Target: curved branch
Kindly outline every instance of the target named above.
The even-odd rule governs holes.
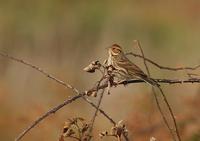
[[[157,63],[149,59],[138,54],[137,54],[130,52],[131,53],[126,53],[126,55],[131,55],[135,57],[137,57],[145,59],[145,61],[146,61],[152,64],[160,69],[163,69],[173,71],[188,70],[195,70],[199,68],[200,68],[200,65],[197,65],[193,67],[176,67],[178,68],[168,67],[160,65]]]
[[[15,140],[16,141],[18,141],[23,137],[33,128],[47,117],[52,114],[56,113],[58,110],[67,105],[71,103],[79,98],[82,98],[80,97],[84,96],[84,94],[81,94],[77,95],[71,98],[66,100],[61,104],[60,104],[53,108],[49,111],[43,115],[41,116],[36,120],[28,127],[25,129],[24,129],[23,133],[22,131]]]

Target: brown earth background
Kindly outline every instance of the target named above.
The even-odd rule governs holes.
[[[102,63],[107,56],[107,52],[105,48],[114,43],[120,44],[126,52],[132,51],[136,53],[140,53],[137,49],[133,47],[133,39],[139,39],[147,57],[165,66],[175,67],[184,66],[194,66],[200,63],[200,58],[199,54],[200,50],[200,1],[196,0],[170,0],[166,1],[150,0],[138,0],[118,1],[114,0],[104,1],[90,0],[86,1],[70,0],[0,0],[0,51],[6,52],[11,55],[28,61],[39,66],[57,77],[71,84],[82,91],[92,87],[95,82],[99,79],[99,74],[89,74],[81,70],[93,60],[100,60]],[[39,116],[68,97],[74,95],[71,90],[66,89],[35,71],[23,65],[1,57],[0,59],[0,140],[5,141],[13,140],[19,133]],[[140,141],[147,141],[152,136],[156,138],[160,141],[167,141],[171,140],[169,133],[162,121],[156,107],[148,86],[144,84],[136,84],[125,87],[121,86],[112,90],[112,94],[105,96],[101,107],[116,121],[124,120],[127,126],[131,140]],[[183,141],[200,141],[200,89],[199,84],[178,84],[176,85],[162,85],[178,121]],[[57,141],[62,130],[63,124],[68,118],[81,116],[89,121],[94,111],[86,102],[79,100],[69,105],[47,119],[25,136],[23,140],[32,141]],[[150,65],[151,74],[155,78],[183,79],[187,78],[186,71],[172,72],[158,69]],[[100,113],[95,125],[94,134],[94,141],[102,140],[98,137],[99,132],[110,129],[112,125]],[[138,59],[131,57],[132,61],[139,65],[144,70],[143,62]],[[105,138],[104,141],[112,141],[114,138]],[[96,98],[90,98],[95,102]],[[198,69],[195,73],[199,73]]]

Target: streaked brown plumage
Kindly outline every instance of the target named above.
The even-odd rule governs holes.
[[[114,66],[112,67],[114,68],[113,73],[114,75],[122,80],[139,79],[143,80],[148,83],[154,86],[159,86],[159,84],[153,80],[154,79],[148,77],[141,69],[127,58],[122,49],[119,45],[115,44],[112,45],[112,46],[108,48],[109,57],[108,58],[108,65]]]

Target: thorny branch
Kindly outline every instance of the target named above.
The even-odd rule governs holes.
[[[16,58],[8,55],[8,54],[0,52],[0,56],[2,56],[4,57],[23,64],[32,68],[36,70],[44,75],[49,78],[64,86],[73,90],[77,95],[70,98],[66,100],[62,103],[48,111],[48,112],[41,116],[35,121],[26,129],[14,140],[18,141],[19,140],[27,133],[38,124],[47,117],[52,114],[56,112],[66,105],[71,103],[80,98],[82,98],[86,101],[93,107],[97,109],[98,109],[98,107],[88,99],[85,97],[84,97],[89,91],[89,93],[108,87],[108,83],[104,83],[99,86],[98,88],[96,87],[93,88],[87,91],[87,93],[85,92],[80,93],[76,88],[58,79],[52,75],[51,75],[42,69],[25,61],[21,59]],[[186,70],[195,70],[199,68],[200,66],[200,65],[198,65],[194,67],[183,67],[173,68],[162,66],[149,59],[137,54],[131,53],[127,53],[127,55],[132,55],[136,57],[142,58],[146,61],[152,64],[161,69],[164,69],[173,71]],[[192,79],[181,80],[177,79],[155,79],[156,82],[161,83],[174,84],[193,83],[200,83],[200,79],[196,78],[192,78]],[[128,80],[130,81],[125,81],[121,82],[118,84],[117,85],[127,84],[136,83],[142,83],[145,81],[141,80]],[[99,110],[109,121],[115,125],[116,125],[116,122],[106,114],[103,110],[99,109]],[[128,139],[125,135],[126,140],[128,141]]]
[[[53,108],[49,111],[48,112],[41,116],[36,120],[22,132],[21,132],[15,140],[16,141],[18,141],[24,137],[24,135],[25,135],[33,128],[43,120],[47,117],[51,115],[52,114],[56,113],[58,110],[67,105],[71,103],[79,98],[81,98],[84,94],[85,93],[81,94],[80,94],[66,100],[61,104],[60,104]]]

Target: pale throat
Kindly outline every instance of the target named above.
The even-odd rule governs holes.
[[[111,66],[113,64],[112,61],[112,56],[111,51],[107,52],[109,53],[108,62],[108,66]]]

